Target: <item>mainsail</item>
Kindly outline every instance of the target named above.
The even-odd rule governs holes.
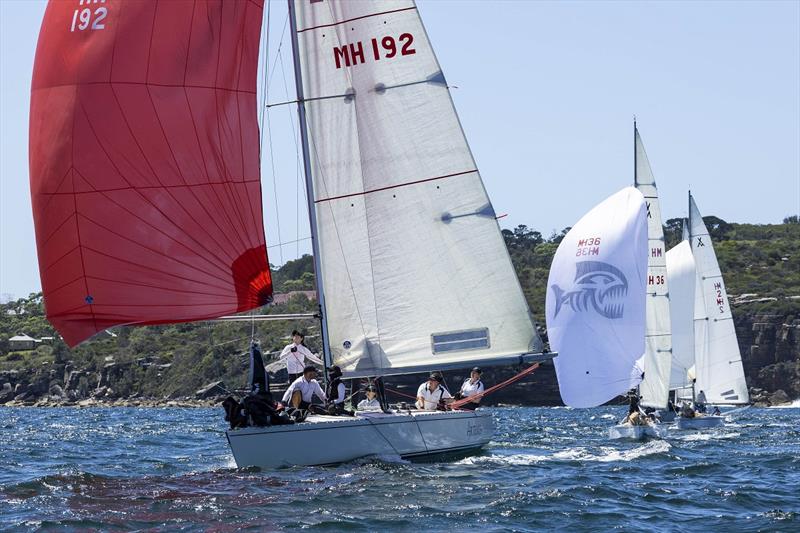
[[[665,245],[660,208],[655,180],[642,141],[634,123],[635,165],[635,186],[644,196],[647,208],[648,237],[647,316],[646,350],[644,354],[643,364],[644,378],[640,384],[641,404],[648,407],[665,408],[668,401],[672,344],[670,322],[670,308],[666,262]]]
[[[719,404],[741,404],[750,402],[739,348],[725,286],[710,236],[699,211],[690,192],[689,197],[689,222],[690,240],[697,271],[699,287],[696,298],[702,298],[705,314],[705,324],[699,324],[696,330],[696,344],[700,344],[695,354],[696,366],[696,379],[695,390],[704,392],[708,402]]]
[[[550,269],[546,302],[547,327],[551,347],[560,353],[554,360],[562,399],[566,405],[576,407],[590,407],[604,403],[636,386],[642,378],[636,364],[645,348],[645,321],[647,258],[647,229],[645,201],[641,193],[631,186],[610,197],[587,213],[567,234],[558,247]]]
[[[34,66],[30,120],[30,181],[41,278],[48,318],[71,346],[111,326],[122,324],[150,324],[196,320],[247,310],[267,303],[272,292],[262,220],[256,80],[263,1],[231,2],[116,2],[49,2],[42,25]]]
[[[670,314],[672,333],[672,359],[669,389],[688,389],[693,385],[688,377],[689,370],[695,363],[695,337],[694,324],[696,273],[694,260],[688,239],[683,241],[668,251],[666,257],[667,276],[669,280],[670,294]]]
[[[314,193],[313,200],[327,330],[333,361],[351,376],[388,374],[410,369],[435,368],[514,356],[542,349],[529,310],[506,249],[493,210],[458,120],[445,79],[412,0],[384,0],[368,2],[295,1],[292,6],[296,14],[296,40],[301,83],[298,89],[305,115],[307,152]]]

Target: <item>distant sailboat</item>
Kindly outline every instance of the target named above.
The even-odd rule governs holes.
[[[644,196],[647,207],[648,239],[647,318],[646,348],[641,364],[644,375],[639,387],[641,397],[640,404],[644,407],[650,407],[664,410],[668,404],[672,347],[670,317],[670,298],[664,238],[660,206],[656,184],[639,132],[634,121],[634,178],[635,186]]]
[[[272,292],[262,225],[256,87],[258,46],[263,4],[258,0],[243,2],[136,2],[79,7],[65,2],[50,2],[42,26],[34,76],[31,121],[31,180],[40,264],[48,316],[71,345],[113,325],[199,320],[264,305]],[[530,313],[445,82],[413,0],[360,2],[289,0],[300,127],[321,319],[324,362],[339,365],[348,377],[377,376],[546,359]],[[376,453],[416,457],[477,450],[495,433],[492,415],[486,411],[385,411],[354,417],[310,416],[304,424],[239,429],[226,432],[237,465],[265,467],[337,463]]]
[[[681,400],[694,400],[701,390],[707,403],[715,405],[741,405],[749,403],[749,396],[731,312],[722,276],[709,234],[693,198],[689,193],[689,219],[684,221],[684,240],[667,253],[669,273],[673,297],[671,301],[673,322],[674,356],[673,364],[681,371],[673,374],[671,385],[677,392],[676,397]],[[723,425],[724,421],[720,416],[707,415],[695,418],[678,418],[679,428],[697,428]],[[688,322],[688,316],[693,318],[691,327]]]

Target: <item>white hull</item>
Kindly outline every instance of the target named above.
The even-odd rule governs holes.
[[[309,466],[341,463],[367,456],[392,455],[408,459],[476,451],[489,442],[494,435],[495,425],[491,414],[485,410],[440,412],[430,411],[413,411],[388,414],[377,412],[360,413],[355,417],[310,415],[306,422],[300,424],[230,430],[226,432],[236,464],[241,467],[277,468],[291,466]]]
[[[677,417],[677,428],[686,430],[697,429],[704,429],[724,426],[724,416],[707,415],[703,416],[698,416],[691,418]]]
[[[646,438],[659,438],[664,437],[665,429],[655,425],[637,426],[626,424],[619,424],[609,429],[609,438],[614,439],[624,439],[643,440]]]

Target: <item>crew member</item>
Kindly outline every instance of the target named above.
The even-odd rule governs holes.
[[[452,395],[442,386],[443,378],[441,374],[437,372],[432,372],[427,381],[422,383],[418,388],[416,405],[418,409],[429,410],[445,410],[444,406],[445,400],[452,400]]]
[[[310,365],[305,367],[301,376],[294,380],[284,394],[282,401],[283,403],[299,409],[308,409],[311,404],[313,396],[315,395],[324,402],[327,401],[327,396],[321,388],[316,379],[317,369]]]
[[[330,414],[347,414],[352,415],[352,413],[345,410],[344,405],[346,394],[346,388],[341,378],[342,372],[339,366],[336,365],[328,369],[329,382],[326,388],[326,394],[330,402],[329,411]]]
[[[306,359],[321,366],[325,364],[304,345],[304,334],[297,330],[292,331],[292,342],[284,347],[278,359],[286,361],[289,383],[292,383],[303,374],[304,368],[307,364]]]
[[[369,384],[366,389],[366,399],[361,400],[356,407],[360,411],[369,411],[380,410],[381,406],[379,401],[377,397],[377,389],[375,385]]]
[[[484,386],[481,380],[482,370],[478,367],[474,367],[471,372],[469,378],[465,380],[456,396],[458,399],[476,397],[460,406],[462,409],[473,410],[478,407],[481,399],[481,395],[484,391]]]

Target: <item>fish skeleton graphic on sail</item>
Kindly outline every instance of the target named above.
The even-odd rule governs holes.
[[[557,316],[565,302],[575,312],[579,312],[589,310],[590,306],[602,316],[611,319],[617,319],[623,317],[624,305],[624,299],[628,291],[628,283],[626,277],[619,269],[608,263],[597,261],[583,261],[576,264],[575,286],[574,290],[566,291],[556,284],[551,285],[556,301],[555,316]]]

